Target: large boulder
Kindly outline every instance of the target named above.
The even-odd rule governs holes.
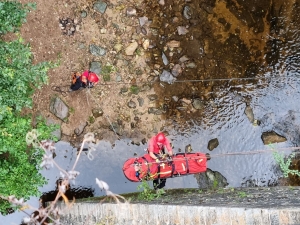
[[[67,119],[69,115],[69,109],[67,105],[58,97],[56,97],[52,99],[50,103],[50,112],[54,114],[54,115],[60,119],[65,122]]]

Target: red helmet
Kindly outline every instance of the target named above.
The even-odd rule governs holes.
[[[162,133],[158,133],[156,136],[156,141],[162,143],[164,143],[166,139],[165,135]]]
[[[92,72],[90,72],[88,78],[89,81],[95,83],[97,83],[99,81],[99,77],[97,76],[98,75]]]

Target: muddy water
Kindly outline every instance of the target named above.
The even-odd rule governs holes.
[[[277,149],[299,145],[300,119],[300,88],[299,52],[300,34],[299,1],[241,1],[185,1],[181,0],[174,6],[173,1],[165,0],[165,5],[161,6],[155,1],[147,1],[147,6],[140,14],[152,20],[151,41],[155,47],[148,52],[151,58],[150,64],[161,72],[164,69],[170,72],[174,64],[180,64],[183,70],[182,74],[177,77],[177,82],[170,84],[164,83],[155,85],[155,90],[160,96],[156,106],[165,108],[166,131],[168,131],[176,153],[190,143],[195,151],[209,152],[212,157],[208,165],[211,170],[220,172],[227,180],[228,184],[233,187],[248,186],[262,186],[277,185],[280,174],[273,159],[272,154],[268,152],[254,155],[238,155],[230,156],[225,154],[261,150],[266,150],[270,148],[264,145],[261,138],[262,133],[272,130],[287,138],[286,142],[273,145]],[[132,145],[130,140],[123,139],[112,144],[102,141],[94,154],[94,160],[90,161],[84,152],[76,169],[81,172],[72,188],[76,191],[84,190],[81,196],[97,196],[105,194],[95,185],[95,177],[107,182],[113,192],[122,193],[136,191],[138,184],[127,181],[121,170],[124,160],[137,154],[144,154],[145,145]],[[75,160],[77,149],[64,142],[58,142],[56,160],[64,169],[70,169]],[[166,188],[199,187],[194,176],[168,179]],[[42,172],[50,181],[41,191],[48,194],[55,190],[55,182],[60,176],[56,169]],[[201,99],[202,107],[198,110],[192,110],[181,101],[172,101],[173,96],[188,100]],[[261,122],[259,126],[254,126],[244,113],[247,104],[252,108],[255,119]],[[211,152],[207,148],[208,141],[217,137],[220,145]],[[171,40],[180,41],[180,48],[167,48],[166,43]],[[178,35],[177,26],[185,26],[188,30],[187,35]],[[11,217],[1,218],[0,224],[9,224],[4,221],[12,221]],[[162,60],[162,51],[166,56],[169,62],[166,66]],[[189,60],[183,63],[178,60],[185,55]],[[248,78],[244,79],[229,79],[231,78]],[[37,202],[33,197],[32,202]],[[284,151],[288,154],[292,151]]]

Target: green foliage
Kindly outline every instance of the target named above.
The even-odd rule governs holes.
[[[22,38],[9,42],[5,42],[0,39],[0,138],[0,195],[5,196],[15,195],[18,198],[23,198],[27,199],[31,196],[39,196],[38,188],[47,182],[39,172],[39,165],[41,161],[42,154],[41,150],[36,149],[32,146],[27,146],[25,139],[27,132],[32,129],[31,120],[29,117],[22,117],[20,113],[23,107],[32,107],[32,95],[36,88],[40,88],[43,84],[47,83],[47,73],[49,69],[57,65],[50,62],[44,62],[33,65],[31,49],[29,45],[24,44]],[[35,6],[32,4],[27,4],[23,5],[15,1],[2,1],[0,4],[0,35],[8,32],[17,30],[25,20],[26,14]],[[37,129],[39,133],[39,138],[44,139],[55,138],[50,135],[57,127],[54,125],[46,125],[44,120],[38,120]],[[4,200],[0,200],[0,213],[5,214],[10,206],[8,202]]]
[[[110,76],[111,73],[116,71],[116,68],[112,65],[108,64],[104,66],[103,65],[101,72],[103,76],[103,80],[106,81],[110,81],[111,77]]]
[[[43,83],[44,85],[47,81],[47,71],[56,65],[50,62],[45,62],[39,63],[35,65],[32,64],[32,54],[29,45],[23,45],[21,37],[20,39],[10,42],[5,42],[0,40],[0,87],[1,85],[0,94],[0,122],[5,115],[10,113],[15,110],[20,111],[24,107],[31,107],[32,103],[32,99],[30,98],[36,88],[40,88]]]
[[[219,183],[217,179],[214,179],[213,182],[213,189],[217,189],[219,185]]]
[[[89,116],[89,123],[91,124],[95,122],[95,120],[94,116]]]
[[[27,133],[32,129],[31,124],[31,118],[21,117],[17,114],[14,115],[8,116],[0,125],[0,132],[1,136],[0,141],[0,195],[7,196],[14,195],[18,198],[22,197],[28,200],[30,196],[36,196],[40,195],[38,188],[46,183],[45,179],[39,172],[39,165],[41,161],[42,151],[26,144],[25,139]],[[37,125],[41,140],[50,137],[50,134],[57,126],[47,126],[44,121],[41,120]],[[6,214],[6,211],[9,206],[8,202],[2,201],[0,204],[0,213]]]
[[[18,30],[21,27],[22,23],[26,22],[26,18],[27,14],[31,9],[35,9],[36,4],[30,3],[22,5],[20,2],[14,1],[9,1],[5,0],[5,1],[0,2],[0,36],[2,33],[2,35],[8,32],[14,32]]]
[[[291,170],[290,167],[292,160],[293,157],[295,157],[295,153],[293,153],[290,155],[285,159],[285,157],[283,153],[281,155],[279,152],[275,151],[273,152],[273,156],[276,162],[279,166],[282,172],[284,177],[288,177],[289,174],[294,175],[298,175],[300,178],[300,172],[297,170]]]
[[[242,198],[248,197],[247,196],[246,192],[242,191],[240,191],[239,193],[238,191],[238,195],[241,199]]]
[[[139,193],[138,198],[139,199],[149,201],[153,200],[153,199],[161,197],[163,195],[163,191],[159,192],[161,191],[159,189],[157,193],[156,194],[155,190],[151,189],[148,182],[144,180],[143,180],[141,184],[137,186],[138,191],[139,190],[143,190]]]
[[[133,94],[138,94],[139,92],[139,87],[135,85],[132,85],[130,88],[130,92]]]

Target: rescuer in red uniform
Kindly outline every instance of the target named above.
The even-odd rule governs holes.
[[[173,155],[172,148],[169,141],[161,131],[160,133],[150,139],[148,146],[148,151],[151,158],[155,160],[159,165],[160,163],[159,156],[165,154],[165,149],[167,149],[169,157]],[[164,187],[166,183],[166,179],[156,179],[154,180],[153,181],[153,186],[155,190],[161,189],[161,193],[164,193],[163,188]]]

